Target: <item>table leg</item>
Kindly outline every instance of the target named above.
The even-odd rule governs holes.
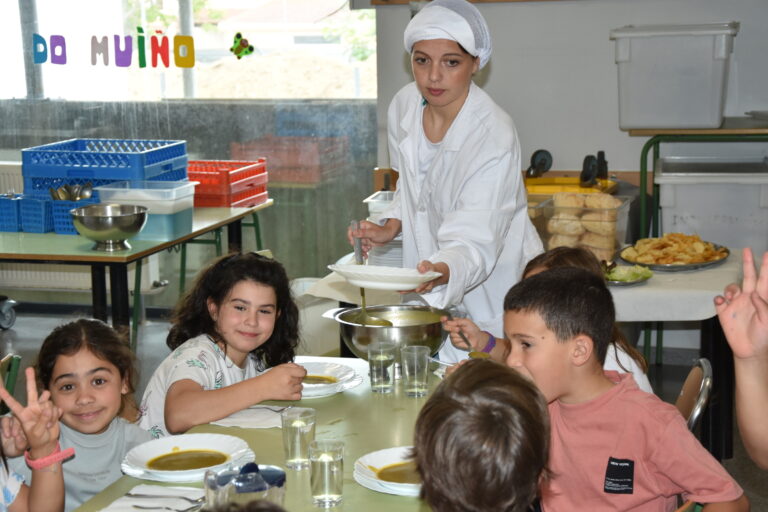
[[[105,266],[102,264],[95,263],[91,265],[91,278],[92,298],[93,314],[94,318],[106,322],[108,318],[107,311],[106,285],[105,272]]]
[[[242,241],[241,220],[236,220],[227,225],[228,243],[228,248],[230,252],[241,252],[242,248]]]
[[[109,264],[112,307],[112,323],[114,328],[120,331],[127,333],[129,328],[130,314],[128,279],[127,264]]]
[[[733,458],[734,368],[733,355],[725,337],[717,317],[702,321],[701,328],[701,342],[700,355],[711,362],[713,373],[713,387],[709,405],[705,411],[701,427],[701,442],[712,454],[718,460]]]

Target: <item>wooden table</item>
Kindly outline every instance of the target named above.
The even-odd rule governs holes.
[[[105,269],[109,267],[112,322],[115,327],[128,327],[130,319],[128,272],[127,268],[130,263],[139,262],[146,257],[224,226],[228,229],[229,251],[240,251],[242,238],[241,231],[241,220],[245,217],[272,205],[274,200],[270,199],[264,203],[250,208],[194,208],[192,230],[188,233],[173,239],[163,240],[130,240],[131,249],[112,253],[92,250],[93,242],[82,236],[51,234],[0,232],[0,261],[32,263],[49,263],[87,265],[91,267],[93,315],[96,319],[107,320],[107,301]]]
[[[306,399],[295,404],[317,409],[316,438],[344,440],[345,444],[343,505],[329,510],[377,512],[425,512],[431,510],[417,498],[391,495],[372,491],[356,483],[352,476],[355,460],[368,453],[390,447],[411,445],[416,417],[428,397],[410,398],[405,396],[399,381],[392,395],[379,395],[371,392],[367,373],[368,363],[360,359],[339,358],[303,357],[299,361],[329,361],[351,366],[359,374],[364,376],[363,382],[355,388],[329,397]],[[193,428],[191,432],[218,433],[232,435],[244,439],[255,453],[257,462],[284,467],[281,429],[246,429],[207,425]],[[313,506],[309,486],[309,470],[287,470],[287,489],[284,506],[290,512],[316,512],[320,509]],[[150,483],[162,485],[191,485],[187,484],[161,484],[124,476],[79,508],[78,512],[94,512],[102,509],[140,483]],[[432,390],[439,383],[439,379],[430,373],[430,386]],[[272,402],[279,405],[286,402]]]

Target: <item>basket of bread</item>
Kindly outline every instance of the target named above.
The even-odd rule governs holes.
[[[583,247],[589,250],[600,260],[610,261],[614,259],[617,248],[624,244],[626,236],[631,198],[601,193],[584,194],[568,192],[555,193],[550,199],[535,206],[539,213],[532,219],[546,248],[551,249],[562,246],[575,247]]]

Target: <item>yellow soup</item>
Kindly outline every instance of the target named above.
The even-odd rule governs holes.
[[[413,484],[420,484],[421,480],[416,468],[414,461],[407,461],[384,466],[376,471],[376,475],[378,479],[394,483]]]
[[[151,459],[147,464],[148,468],[153,470],[172,471],[190,470],[203,468],[213,466],[224,463],[228,458],[224,453],[212,450],[177,450]]]
[[[303,379],[303,384],[333,384],[338,382],[338,379],[332,376],[320,375],[306,375]]]

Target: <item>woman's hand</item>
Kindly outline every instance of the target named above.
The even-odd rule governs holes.
[[[450,319],[444,315],[441,319],[443,327],[449,334],[451,343],[457,348],[463,350],[468,351],[466,344],[460,337],[459,332],[463,332],[466,337],[469,341],[473,351],[482,351],[486,346],[489,340],[488,334],[480,330],[478,326],[468,318],[454,318]]]
[[[363,257],[367,258],[369,252],[372,247],[384,245],[394,239],[400,233],[401,227],[401,222],[397,219],[390,218],[383,226],[367,221],[360,221],[358,230],[349,227],[347,232],[349,244],[354,245],[354,238],[362,238]]]
[[[422,274],[432,271],[441,273],[442,275],[432,280],[422,283],[416,288],[412,290],[400,291],[401,294],[410,293],[419,293],[419,294],[431,292],[434,287],[448,283],[450,275],[450,270],[447,264],[442,262],[433,263],[427,260],[424,260],[418,264],[417,269]]]
[[[295,363],[285,363],[272,368],[267,372],[257,377],[259,384],[263,389],[262,394],[266,396],[265,400],[301,400],[302,380],[306,376],[307,372],[305,368]]]

